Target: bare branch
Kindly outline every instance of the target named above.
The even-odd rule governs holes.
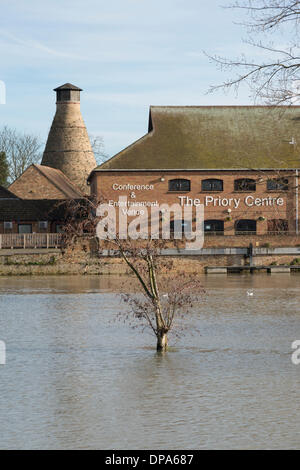
[[[25,170],[29,166],[33,163],[37,163],[41,160],[42,152],[41,154],[42,144],[40,140],[37,136],[29,134],[22,134],[15,129],[5,126],[0,129],[0,151],[5,152],[9,168],[9,175],[8,179],[10,183],[19,177]]]
[[[285,48],[277,46],[257,39],[257,33],[254,40],[250,33],[250,39],[243,41],[255,50],[261,49],[267,55],[260,60],[250,60],[243,55],[236,59],[230,59],[204,53],[221,71],[237,71],[236,76],[228,79],[218,85],[210,86],[209,93],[221,89],[228,90],[232,88],[238,91],[240,85],[246,82],[252,92],[254,101],[262,101],[269,105],[294,104],[300,97],[299,89],[300,83],[300,61],[298,28],[300,17],[300,2],[291,0],[246,0],[243,2],[239,1],[227,8],[246,10],[253,20],[249,23],[243,23],[252,34],[260,31],[265,33],[272,28],[282,26],[288,21],[295,27],[291,38],[291,29],[289,32]],[[284,32],[287,36],[286,29]]]

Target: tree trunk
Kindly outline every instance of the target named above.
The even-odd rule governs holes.
[[[167,333],[164,331],[166,330],[162,330],[157,332],[157,351],[166,351],[168,346]]]

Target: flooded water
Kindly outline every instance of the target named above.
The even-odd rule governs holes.
[[[198,329],[193,335],[188,334],[173,343],[174,348],[165,355],[156,354],[154,338],[149,334],[142,334],[119,322],[110,321],[124,308],[116,293],[120,285],[120,278],[80,277],[0,278],[0,340],[5,341],[7,349],[6,365],[0,365],[0,449],[231,449],[300,449],[300,366],[293,365],[291,343],[300,337],[300,275],[258,275],[249,276],[220,276],[202,277],[207,296],[189,318],[190,330]],[[253,295],[246,294],[252,289]]]

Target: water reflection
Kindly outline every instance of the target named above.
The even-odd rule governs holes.
[[[203,277],[207,295],[188,321],[198,330],[191,336],[187,334],[176,343],[176,347],[164,356],[156,354],[152,336],[139,334],[121,323],[110,321],[122,307],[116,293],[125,288],[122,278],[86,277],[0,278],[0,338],[7,344],[7,366],[0,366],[0,416],[1,422],[0,447],[29,449],[110,448],[118,449],[165,448],[299,448],[300,440],[298,389],[300,385],[300,368],[291,363],[291,342],[300,338],[300,328],[298,276],[255,276]],[[253,296],[246,295],[249,290],[253,291]]]

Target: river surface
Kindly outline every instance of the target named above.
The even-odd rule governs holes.
[[[0,340],[5,341],[7,350],[6,365],[0,365],[0,449],[279,449],[300,449],[300,367],[291,362],[291,343],[300,338],[300,275],[271,275],[202,276],[206,293],[202,301],[189,317],[189,329],[182,338],[171,339],[172,349],[166,355],[156,354],[154,336],[138,331],[113,318],[126,307],[119,301],[120,277],[20,277],[0,278]],[[253,295],[246,294],[252,289]]]

